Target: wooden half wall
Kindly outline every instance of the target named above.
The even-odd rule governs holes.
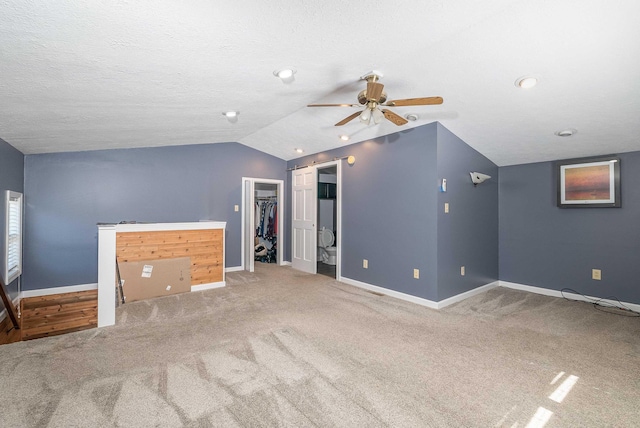
[[[223,229],[206,229],[204,230],[177,230],[138,232],[116,232],[116,253],[118,262],[130,262],[165,259],[184,257],[191,257],[191,286],[223,281],[224,262],[223,251]]]

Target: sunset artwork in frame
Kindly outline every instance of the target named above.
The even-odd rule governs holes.
[[[595,207],[621,207],[620,192],[620,158],[611,156],[598,158],[565,160],[557,162],[558,197],[557,202],[559,207],[564,208]]]

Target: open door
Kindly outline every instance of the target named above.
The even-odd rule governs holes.
[[[315,274],[317,269],[316,260],[316,254],[317,250],[316,243],[317,234],[316,229],[316,225],[317,171],[315,167],[312,166],[301,169],[292,171],[292,268],[310,273]]]
[[[245,271],[254,272],[255,266],[254,253],[253,236],[255,233],[255,209],[253,209],[254,205],[254,180],[247,178],[243,178],[243,227],[242,231],[243,253],[243,268]]]

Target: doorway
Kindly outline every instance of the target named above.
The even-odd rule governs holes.
[[[241,258],[242,270],[254,272],[256,263],[272,263],[283,264],[283,246],[281,245],[283,233],[283,194],[284,184],[283,180],[278,180],[242,177],[242,211]]]
[[[317,260],[317,273],[336,278],[337,252],[337,243],[338,239],[337,226],[337,165],[332,165],[324,168],[318,167],[317,170],[318,185],[317,200],[317,223],[318,227]]]
[[[341,274],[342,222],[341,218],[342,196],[341,183],[342,179],[341,158],[333,161],[320,164],[313,164],[292,170],[292,222],[291,255],[292,265],[294,269],[314,274],[318,273],[319,263],[328,258],[326,265],[320,266],[324,272],[340,281]],[[325,254],[319,246],[318,234],[322,231],[322,227],[333,229],[334,241],[333,248],[334,258],[331,253]],[[319,195],[333,196],[329,198],[321,198],[333,200],[331,204],[321,203]],[[336,181],[330,185],[320,184],[321,180]],[[327,213],[326,219],[320,212],[321,209]],[[328,222],[321,225],[320,220]],[[333,223],[328,225],[329,220]]]

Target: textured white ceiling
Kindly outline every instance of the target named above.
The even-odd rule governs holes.
[[[26,154],[51,152],[237,141],[287,160],[300,156],[293,148],[304,148],[306,155],[340,146],[339,134],[349,134],[353,143],[437,120],[498,165],[505,165],[640,150],[640,3],[636,0],[597,1],[431,0],[416,2],[371,0],[356,3],[342,0],[304,1],[118,0],[87,1],[11,0],[0,2],[0,137]],[[364,83],[357,78],[371,69],[380,70],[390,99],[442,95],[444,105],[394,108],[398,114],[417,113],[421,119],[399,128],[387,121],[380,125],[365,127],[356,120],[340,128],[331,125],[357,110],[346,108],[307,108],[305,104],[321,102],[354,103]],[[297,69],[296,81],[286,86],[271,73],[288,65]],[[529,91],[516,88],[513,81],[529,73],[539,77],[539,85]],[[240,111],[238,123],[230,124],[220,113],[231,109]],[[579,130],[572,138],[557,138],[553,132],[570,127]]]

